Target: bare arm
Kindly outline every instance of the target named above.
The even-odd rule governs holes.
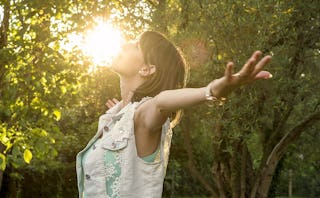
[[[229,62],[227,65],[224,76],[209,83],[206,87],[196,88],[188,88],[163,91],[152,99],[141,105],[137,110],[136,115],[137,123],[143,123],[145,127],[152,131],[155,129],[160,128],[170,113],[176,111],[177,109],[189,107],[206,101],[205,91],[207,86],[213,96],[217,98],[225,97],[231,92],[242,85],[251,83],[259,79],[269,79],[272,75],[268,72],[263,70],[264,66],[271,60],[271,56],[266,56],[260,59],[261,53],[260,51],[256,51],[241,69],[240,71],[234,74],[233,71],[233,63]]]

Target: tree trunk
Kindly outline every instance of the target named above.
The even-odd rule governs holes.
[[[0,29],[0,49],[2,49],[7,46],[7,35],[9,26],[10,8],[10,0],[8,0],[3,2],[3,18]]]
[[[289,171],[288,186],[288,194],[289,198],[293,197],[292,196],[292,174],[293,172],[291,168]]]
[[[0,32],[0,49],[2,49],[6,47],[7,45],[7,41],[9,25],[10,11],[10,0],[8,0],[2,2],[3,10],[3,19],[1,23]],[[2,82],[3,76],[5,72],[4,71],[4,62],[0,60],[0,96],[1,98],[2,92],[1,88],[3,83]],[[3,177],[3,172],[4,171],[0,170],[0,190],[1,192]],[[3,153],[5,149],[5,144],[4,146],[1,142],[0,144],[0,153],[4,154]]]
[[[249,186],[247,185],[247,181],[250,177],[249,173],[253,170],[250,170],[248,171],[249,168],[251,169],[251,167],[249,167],[249,162],[248,164],[249,160],[251,163],[251,157],[250,159],[248,155],[249,155],[248,150],[245,144],[242,144],[241,153],[241,164],[240,181],[240,198],[246,198],[247,196],[247,189]],[[250,182],[249,183],[250,185]]]
[[[213,162],[212,169],[213,176],[215,179],[215,183],[218,189],[218,193],[220,198],[226,198],[227,196],[227,189],[226,185],[231,183],[231,177],[229,165],[224,162],[223,161],[221,157],[219,157]],[[222,140],[222,136],[221,132],[222,128],[222,124],[223,114],[216,122],[214,126],[213,133],[214,133],[213,140],[214,142],[218,142]],[[213,154],[214,152],[216,156],[224,154],[221,154],[221,150],[218,148],[213,150]]]
[[[193,162],[193,156],[192,152],[190,132],[189,133],[190,128],[187,123],[191,123],[188,116],[185,116],[185,120],[182,124],[183,133],[184,145],[185,148],[187,152],[188,158],[188,167],[191,175],[200,182],[200,183],[206,190],[210,192],[213,197],[218,197],[218,195],[215,191],[210,185],[209,183],[201,174],[197,169]]]
[[[241,191],[241,154],[239,156],[239,153],[235,152],[232,156],[230,160],[231,176],[231,184],[232,198],[236,198],[240,197]],[[236,151],[240,151],[240,154],[241,152],[241,150],[240,141],[233,146],[233,150]]]
[[[2,49],[6,47],[7,45],[7,41],[9,25],[10,11],[10,0],[6,0],[8,1],[3,1],[1,6],[3,6],[3,17],[0,28],[0,49]],[[5,62],[2,60],[0,60],[0,98],[1,96],[1,89],[3,86],[2,80],[5,72],[5,66],[4,68]]]
[[[0,191],[1,193],[2,185],[4,171],[0,170]],[[0,153],[3,153],[4,149],[5,151],[5,146],[0,142]]]
[[[225,185],[224,178],[222,173],[223,173],[222,167],[223,167],[222,163],[215,163],[217,164],[213,166],[212,171],[214,174],[216,182],[216,187],[217,185],[219,195],[218,197],[222,198],[226,198]]]
[[[320,111],[318,111],[308,116],[289,131],[280,141],[273,149],[268,158],[260,174],[257,178],[251,192],[251,198],[261,197],[262,198],[266,198],[268,195],[268,193],[271,183],[274,172],[279,161],[289,146],[297,140],[303,131],[307,128],[311,126],[315,123],[320,121]]]

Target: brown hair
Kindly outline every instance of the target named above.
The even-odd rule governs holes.
[[[146,31],[140,35],[139,43],[144,57],[144,61],[146,64],[155,65],[156,71],[152,76],[135,90],[132,101],[140,101],[144,97],[148,96],[153,97],[160,93],[161,91],[182,88],[186,86],[186,84],[188,73],[188,68],[185,60],[180,50],[162,34],[158,32],[152,31]],[[179,120],[181,115],[181,111],[175,113],[174,119],[172,123],[175,125]]]

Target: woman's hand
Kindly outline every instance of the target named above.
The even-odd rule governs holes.
[[[218,98],[222,98],[227,96],[231,92],[242,85],[252,83],[256,80],[261,79],[268,79],[272,77],[272,74],[267,71],[264,71],[263,69],[271,59],[271,56],[268,55],[261,58],[262,53],[260,51],[256,51],[252,55],[241,69],[237,73],[233,73],[234,62],[229,62],[226,67],[225,74],[222,78],[217,79],[213,81],[209,84],[212,95]]]
[[[109,108],[107,109],[110,109],[118,103],[120,102],[116,99],[114,98],[112,99],[108,99],[105,105]]]

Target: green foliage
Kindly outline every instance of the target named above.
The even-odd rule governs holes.
[[[241,168],[245,162],[251,171],[246,173],[246,197],[272,150],[278,144],[282,137],[310,114],[319,111],[319,49],[320,7],[318,1],[286,1],[272,0],[263,2],[252,0],[241,1],[235,0],[227,1],[147,0],[125,0],[81,1],[57,0],[51,1],[27,0],[9,1],[0,1],[3,11],[1,27],[0,50],[0,166],[10,180],[10,196],[17,197],[19,192],[28,196],[43,194],[48,198],[54,194],[58,197],[71,197],[76,194],[74,163],[76,153],[81,150],[96,131],[98,118],[106,109],[104,105],[107,98],[119,98],[119,83],[116,75],[105,68],[99,68],[93,73],[86,72],[92,63],[79,49],[66,50],[63,46],[67,43],[69,34],[83,31],[94,26],[94,17],[110,18],[122,28],[128,38],[133,38],[145,29],[154,29],[164,33],[181,47],[192,69],[188,87],[200,87],[223,74],[226,62],[231,60],[235,62],[237,71],[256,48],[274,56],[268,69],[275,75],[272,80],[258,82],[254,85],[239,89],[230,96],[225,106],[217,106],[208,104],[185,109],[184,118],[175,130],[164,192],[164,197],[187,196],[207,196],[211,193],[190,174],[190,156],[187,150],[192,149],[193,163],[201,175],[215,191],[224,191],[226,196],[230,197],[240,191],[239,182]],[[288,169],[295,169],[295,189],[299,186],[305,187],[296,194],[304,195],[309,194],[317,196],[319,186],[318,147],[319,120],[315,120],[313,125],[304,127],[302,138],[296,143],[292,141],[288,152],[278,168],[279,176],[274,180],[275,192],[280,195],[286,192],[285,178]],[[186,144],[186,131],[190,134],[191,144]],[[52,187],[42,186],[48,182],[56,181]],[[223,188],[218,190],[217,184],[220,178]],[[247,148],[248,154],[246,160],[242,155]],[[36,189],[31,184],[42,187]]]
[[[92,25],[93,15],[98,16],[108,10],[91,1],[82,1],[72,2],[63,0],[46,2],[47,1],[20,0],[18,1],[1,1],[0,5],[3,10],[0,41],[0,137],[1,169],[11,174],[4,174],[10,178],[10,184],[15,186],[11,191],[13,197],[20,191],[16,189],[15,183],[24,179],[22,170],[37,170],[39,174],[43,174],[47,171],[54,171],[64,166],[64,157],[74,160],[74,152],[70,152],[70,148],[80,150],[77,137],[76,130],[62,128],[64,116],[73,109],[80,108],[81,104],[86,106],[86,97],[81,94],[89,82],[95,77],[87,73],[90,63],[89,58],[84,56],[76,47],[71,51],[66,51],[62,46],[69,41],[67,36],[73,32],[80,32]],[[72,123],[74,128],[84,117],[82,117]],[[87,126],[81,126],[82,130],[87,134]],[[95,118],[97,118],[97,108],[94,108]],[[93,96],[95,94],[87,93]]]
[[[0,153],[1,162],[0,166],[2,171],[4,171],[6,167],[6,159],[5,155],[1,154]]]
[[[283,163],[282,170],[278,179],[275,183],[278,196],[279,195],[286,195],[287,193],[289,178],[289,172],[291,169],[292,173],[293,194],[297,196],[303,196],[307,195],[310,197],[317,197],[319,194],[319,180],[320,182],[319,163],[320,151],[317,147],[320,136],[317,129],[319,129],[319,124],[311,129],[309,133],[304,133],[296,145],[292,145],[289,150],[289,151],[285,156],[282,163]]]
[[[225,106],[203,110],[186,112],[187,119],[183,119],[181,125],[185,125],[192,129],[192,134],[197,133],[192,138],[194,156],[198,156],[197,150],[213,146],[213,150],[204,151],[204,155],[211,153],[213,160],[213,164],[221,164],[237,177],[241,168],[240,146],[248,147],[250,154],[249,162],[253,168],[252,174],[247,174],[249,184],[255,182],[251,180],[259,173],[275,145],[277,145],[282,137],[309,114],[319,110],[319,98],[317,92],[319,88],[319,81],[317,77],[320,71],[317,65],[319,61],[319,37],[317,37],[319,28],[319,5],[313,1],[308,3],[300,2],[268,1],[270,2],[244,1],[213,2],[207,1],[180,1],[173,7],[168,3],[166,13],[171,20],[178,13],[178,17],[170,21],[168,28],[169,34],[182,44],[193,45],[196,51],[202,52],[197,43],[204,41],[208,51],[209,61],[199,68],[193,69],[189,86],[194,87],[202,86],[210,81],[213,77],[222,76],[225,63],[230,60],[236,63],[235,71],[242,65],[254,50],[260,49],[264,52],[274,55],[269,70],[275,75],[273,80],[266,82],[259,82],[254,85],[238,90],[229,97],[228,102]],[[226,193],[236,192],[237,184],[231,182],[232,177],[224,168],[225,189]],[[205,168],[207,164],[194,160],[202,175],[207,175],[204,170],[210,170],[210,168]],[[197,142],[197,137],[207,130],[207,139],[212,140],[213,145],[204,141]],[[187,50],[187,45],[184,50],[191,63],[190,58],[199,58],[199,54]],[[204,122],[193,122],[190,126],[190,119],[199,121],[199,117],[204,118],[203,112],[207,112],[211,116]],[[304,127],[305,134],[310,128]],[[176,158],[178,154],[174,153],[172,158]],[[305,12],[309,13],[305,16],[301,16]],[[187,161],[186,157],[180,161]]]
[[[27,148],[24,152],[23,156],[24,160],[27,164],[29,164],[32,158],[32,154],[30,150],[28,149]]]

